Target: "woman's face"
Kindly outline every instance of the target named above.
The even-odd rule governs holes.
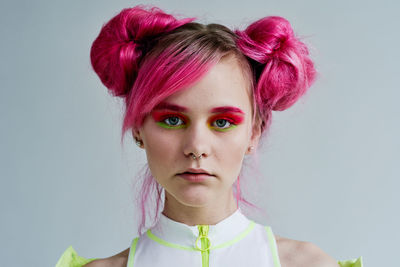
[[[245,154],[249,153],[249,146],[256,146],[259,138],[259,132],[253,132],[252,121],[251,97],[247,89],[247,83],[241,71],[237,61],[233,56],[222,59],[200,80],[188,89],[176,93],[165,99],[161,104],[154,108],[151,114],[147,116],[141,128],[134,135],[143,141],[150,170],[153,176],[164,189],[168,198],[172,197],[185,206],[199,207],[222,203],[233,194],[231,189],[240,172]],[[194,171],[189,168],[202,169],[211,174],[201,181],[189,181],[179,174]],[[191,152],[197,156],[202,155],[201,159],[193,159]]]

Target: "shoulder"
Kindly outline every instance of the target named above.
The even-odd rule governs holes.
[[[126,267],[127,265],[128,258],[129,254],[129,248],[125,249],[127,250],[122,251],[117,254],[107,258],[97,259],[83,266],[84,267]]]
[[[337,267],[339,266],[336,260],[327,254],[321,249],[313,243],[309,242],[294,240],[279,236],[275,235],[280,261],[282,266],[290,267],[294,266],[299,267]]]

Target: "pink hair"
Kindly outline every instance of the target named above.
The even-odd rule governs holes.
[[[253,99],[253,107],[254,127],[259,127],[263,133],[268,129],[272,110],[283,110],[290,107],[311,86],[316,73],[312,62],[308,56],[307,47],[295,37],[288,21],[280,17],[267,17],[253,23],[244,31],[237,30],[233,31],[220,24],[205,25],[193,22],[193,18],[178,20],[155,7],[147,9],[141,5],[122,11],[103,26],[91,49],[91,60],[93,68],[103,83],[114,96],[124,97],[126,106],[122,128],[121,143],[126,131],[140,128],[145,118],[157,104],[167,97],[190,86],[197,81],[224,56],[234,55],[242,67],[243,74],[247,78]],[[148,168],[142,175],[141,194],[138,201],[142,217],[138,231],[140,235],[146,226],[146,211],[156,201],[155,222],[160,211],[162,187],[155,181]],[[249,206],[257,207],[243,198],[240,187],[242,172],[233,186],[234,194],[238,204],[243,203]],[[155,200],[149,199],[153,193]]]
[[[308,50],[305,44],[295,37],[294,33],[290,24],[286,19],[276,16],[269,16],[261,19],[249,25],[245,31],[236,30],[235,32],[239,38],[237,44],[246,56],[251,60],[256,77],[257,83],[254,91],[258,108],[261,116],[266,128],[268,128],[270,113],[271,110],[283,111],[293,105],[306,91],[314,82],[316,75],[316,71],[313,63],[309,56]]]

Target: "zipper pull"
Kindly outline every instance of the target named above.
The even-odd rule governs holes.
[[[211,242],[208,237],[209,227],[209,225],[198,225],[199,233],[199,235],[195,243],[197,249],[203,252],[207,251],[209,250],[211,246]],[[201,249],[198,245],[198,241],[200,240],[201,242]]]

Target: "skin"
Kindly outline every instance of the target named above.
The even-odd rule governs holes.
[[[249,92],[245,89],[247,84],[236,61],[232,56],[221,61],[207,73],[205,77],[191,87],[166,98],[163,102],[188,108],[187,112],[178,112],[182,119],[173,118],[178,124],[172,127],[169,119],[165,121],[169,124],[164,123],[165,128],[160,126],[153,116],[147,116],[142,127],[135,133],[135,137],[143,141],[150,170],[157,181],[166,190],[166,202],[163,214],[174,220],[188,225],[205,224],[215,224],[233,213],[237,208],[232,189],[232,185],[238,177],[244,157],[248,152],[250,146],[255,146],[259,137],[259,131],[252,131],[252,111]],[[226,121],[220,121],[218,126],[215,116],[221,114],[210,112],[214,108],[227,106],[239,108],[244,114],[234,112],[223,116],[231,118],[238,117],[242,119],[241,123],[235,126]],[[201,168],[214,175],[203,182],[190,182],[176,175],[185,171],[189,168]],[[202,155],[202,159],[194,160],[190,154]]]
[[[143,148],[146,152],[148,163],[153,176],[165,190],[166,199],[163,214],[174,220],[188,225],[207,224],[216,224],[236,211],[237,207],[232,190],[232,185],[238,177],[245,155],[251,153],[249,146],[257,146],[260,136],[260,129],[259,124],[252,122],[252,116],[251,95],[247,89],[248,85],[235,58],[230,56],[220,60],[205,76],[191,87],[180,92],[176,93],[164,100],[165,103],[187,107],[186,111],[177,113],[181,119],[173,118],[165,118],[165,111],[161,117],[157,114],[147,116],[142,127],[133,133],[136,138],[143,141]],[[288,239],[275,235],[281,264],[285,267],[338,267],[336,261],[312,243]],[[222,106],[229,106],[238,108],[243,111],[241,123],[226,130],[229,125],[227,121],[216,122],[211,109]],[[129,248],[111,257],[93,261],[85,266],[126,266],[129,253]],[[189,168],[202,168],[215,175],[202,182],[190,182],[176,175],[185,171]],[[198,155],[202,154],[203,158],[195,160],[191,157],[191,153]]]

